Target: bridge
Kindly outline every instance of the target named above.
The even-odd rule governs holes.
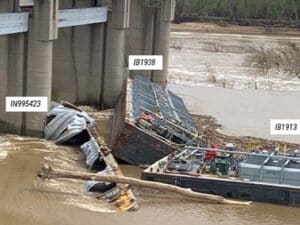
[[[138,74],[152,81],[163,83],[167,81],[168,54],[170,33],[170,24],[174,17],[175,0],[0,0],[0,132],[4,132],[41,137],[45,121],[45,112],[5,112],[5,96],[48,96],[48,107],[52,100],[66,100],[76,104],[95,105],[105,108],[113,107],[119,94],[124,80],[129,75],[134,75]],[[128,71],[128,55],[163,55],[163,70],[157,71]]]

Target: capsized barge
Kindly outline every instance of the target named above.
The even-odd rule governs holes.
[[[196,146],[201,145],[201,137],[195,124],[182,99],[174,94],[170,91],[154,83],[137,76],[133,79],[127,79],[123,86],[123,89],[116,104],[115,115],[113,120],[111,144],[114,156],[124,161],[134,165],[149,165],[171,153],[187,145]]]
[[[227,198],[234,198],[252,201],[263,202],[295,206],[300,207],[300,151],[296,150],[292,151],[287,154],[280,154],[277,152],[271,152],[265,151],[248,153],[229,150],[222,150],[202,148],[186,147],[183,151],[171,154],[153,164],[142,173],[142,179],[172,184],[191,189],[198,192],[221,195]]]
[[[99,135],[97,129],[95,120],[92,118],[85,112],[79,108],[67,102],[63,102],[59,103],[53,102],[50,110],[47,115],[46,126],[44,130],[44,135],[47,140],[51,140],[58,144],[64,144],[79,145],[86,158],[86,164],[88,169],[102,175],[122,175],[122,172],[111,152]],[[138,205],[136,199],[128,185],[115,183],[94,181],[87,181],[85,184],[85,190],[93,192],[101,192],[104,199],[114,204],[117,210],[122,212],[137,209]]]

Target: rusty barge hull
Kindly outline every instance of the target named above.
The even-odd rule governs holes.
[[[137,119],[142,112],[146,111],[156,115],[155,109],[159,108],[159,121],[173,125],[177,128],[176,120],[170,117],[176,116],[179,120],[185,133],[186,140],[192,142],[189,144],[195,144],[194,138],[198,140],[199,136],[197,129],[181,98],[167,91],[161,87],[149,81],[138,78],[134,79],[129,79],[124,84],[116,105],[114,119],[113,118],[111,145],[115,157],[131,164],[136,165],[148,165],[153,163],[178,149],[181,145],[172,141],[172,137],[164,137],[148,129],[146,129],[137,125]],[[168,95],[171,95],[172,100],[166,100]],[[155,95],[161,95],[161,97],[157,96]],[[178,126],[180,131],[181,127]]]

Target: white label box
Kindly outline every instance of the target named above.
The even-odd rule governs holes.
[[[129,70],[163,70],[163,56],[161,55],[130,55],[129,58]]]
[[[6,112],[47,112],[48,110],[48,97],[40,96],[32,97],[34,96],[28,97],[19,96],[15,96],[13,97],[6,97]]]
[[[300,135],[300,119],[272,119],[270,122],[270,131],[271,135]]]

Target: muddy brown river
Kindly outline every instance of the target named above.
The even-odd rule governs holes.
[[[284,206],[256,203],[250,206],[232,206],[211,204],[191,201],[173,194],[146,189],[133,189],[140,205],[140,209],[136,212],[116,213],[110,204],[96,198],[97,194],[86,193],[83,189],[83,182],[71,180],[51,180],[43,181],[36,177],[37,172],[45,161],[54,167],[80,171],[84,171],[84,159],[79,149],[75,147],[58,146],[43,140],[6,135],[0,137],[0,225],[58,225],[115,224],[141,224],[145,225],[162,224],[166,225],[199,224],[268,224],[272,225],[293,224],[298,225],[300,220],[300,209]],[[123,164],[122,169],[125,175],[139,177],[141,169]]]
[[[239,224],[248,225],[258,224],[271,225],[280,225],[285,224],[296,225],[300,224],[300,208],[258,203],[248,206],[240,206],[218,205],[192,201],[176,195],[148,189],[134,188],[134,192],[139,202],[140,208],[137,212],[117,213],[112,206],[101,199],[97,199],[98,195],[85,192],[82,181],[74,180],[41,180],[35,176],[45,162],[56,168],[78,171],[85,171],[84,158],[78,147],[57,146],[44,140],[7,135],[0,135],[0,225],[102,225],[156,225],[197,225],[201,224],[210,225],[216,224],[229,225]],[[211,113],[216,112],[223,115],[223,110],[211,107],[200,101],[198,90],[191,89],[187,86],[193,78],[198,81],[197,85],[206,84],[206,76],[204,59],[219,62],[227,56],[222,53],[218,53],[217,61],[211,55],[200,54],[204,47],[221,47],[210,42],[217,41],[225,46],[224,36],[210,35],[202,36],[200,46],[197,52],[193,51],[193,59],[186,61],[191,55],[190,45],[199,46],[188,40],[197,40],[199,34],[192,35],[184,33],[173,33],[173,37],[177,40],[185,40],[182,51],[172,50],[171,62],[178,61],[186,64],[177,63],[171,70],[173,77],[173,89],[178,91],[184,98],[188,91],[193,90],[193,98],[198,101],[193,106],[201,105],[197,110],[201,113],[207,113],[214,116],[226,125],[225,121],[232,121]],[[234,75],[238,75],[240,71],[236,71],[236,67],[240,67],[238,55],[233,55],[232,60],[235,65],[230,68],[224,63],[211,66],[216,67],[217,79],[221,79],[222,71],[228,71],[233,78],[228,80],[235,85],[245,84],[244,78],[234,79]],[[137,167],[122,165],[123,173],[128,176],[140,177],[141,170]],[[102,131],[109,132],[109,128],[104,123],[99,126]],[[290,84],[291,89],[298,89],[299,85],[298,81]],[[189,80],[182,80],[180,76],[192,73]],[[237,126],[231,126],[232,122],[229,122],[228,127],[233,129]],[[279,83],[275,78],[274,87]],[[249,68],[241,68],[245,71],[249,71]],[[214,100],[211,104],[217,104]],[[189,101],[188,106],[193,102]]]
[[[169,66],[169,89],[183,98],[191,113],[213,116],[222,125],[225,132],[236,136],[251,136],[295,143],[300,143],[299,135],[281,136],[270,136],[270,119],[299,119],[300,111],[299,101],[300,93],[300,79],[296,76],[289,76],[281,71],[270,70],[267,75],[262,75],[258,68],[245,64],[245,59],[248,54],[247,49],[251,47],[263,47],[270,49],[277,50],[282,42],[290,42],[300,46],[300,34],[299,30],[294,29],[295,35],[287,35],[283,29],[276,35],[266,35],[266,31],[262,32],[256,27],[236,27],[230,29],[231,25],[225,28],[214,24],[196,23],[188,23],[184,24],[174,25],[171,35]],[[224,33],[217,33],[223,29]],[[257,90],[253,87],[257,84]],[[212,29],[216,31],[207,32]]]

